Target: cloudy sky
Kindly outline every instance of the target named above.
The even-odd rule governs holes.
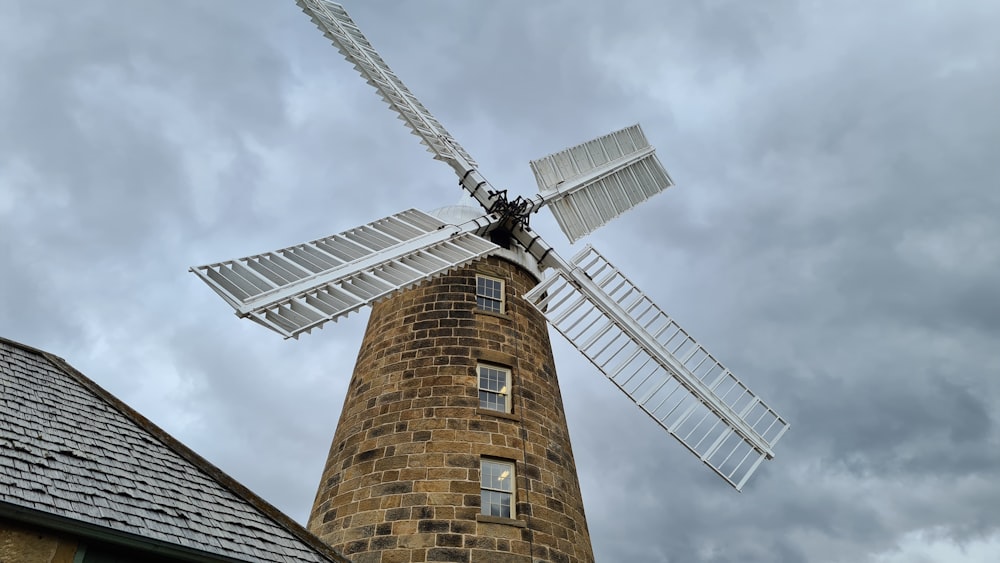
[[[639,121],[678,185],[588,238],[793,425],[743,493],[736,493],[654,425],[555,333],[553,338],[594,547],[599,562],[994,562],[1000,559],[1000,187],[996,164],[1000,155],[1000,4],[984,1],[774,2],[626,0],[480,3],[428,0],[347,3],[348,10],[398,74],[478,161],[492,184],[526,195],[535,190],[527,161]],[[460,194],[448,166],[433,160],[290,0],[87,1],[4,0],[0,10],[0,335],[56,353],[300,522],[307,517],[368,312],[292,342],[237,317],[186,268],[319,238],[413,206],[427,210],[455,202]],[[548,216],[534,224],[566,257],[574,252]]]

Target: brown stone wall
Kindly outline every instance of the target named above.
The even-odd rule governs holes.
[[[49,531],[30,527],[4,520],[0,520],[0,563],[72,563],[77,550],[77,542],[71,539]]]
[[[357,563],[445,561],[479,563],[592,562],[593,556],[545,319],[519,297],[536,283],[534,278],[519,267],[501,259],[490,258],[380,302],[373,309],[311,515],[308,528]],[[514,520],[480,517],[480,460],[483,455],[516,462],[516,514]],[[495,414],[478,409],[477,360],[511,368],[511,415]],[[503,316],[475,311],[475,278],[476,272],[505,280],[506,311]]]

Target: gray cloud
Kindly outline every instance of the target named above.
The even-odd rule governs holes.
[[[1000,556],[998,469],[1000,226],[993,153],[1000,144],[998,10],[987,3],[825,6],[791,1],[762,5],[733,2],[688,5],[632,0],[617,3],[519,2],[490,6],[438,1],[346,5],[398,74],[476,158],[494,184],[526,195],[534,189],[526,161],[639,120],[678,185],[588,238],[792,423],[792,429],[742,494],[735,493],[649,421],[555,334],[556,353],[595,550],[601,561],[994,561]],[[301,522],[307,515],[367,316],[354,315],[300,341],[282,341],[254,324],[238,320],[186,267],[280,247],[337,232],[408,207],[434,208],[459,198],[451,172],[431,158],[291,2],[56,3],[17,1],[0,6],[0,334],[57,353]],[[547,216],[534,223],[565,254],[572,254]]]

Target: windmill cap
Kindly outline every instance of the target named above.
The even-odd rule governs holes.
[[[459,225],[483,216],[484,212],[482,208],[478,206],[474,207],[460,204],[456,205],[445,206],[429,212],[429,214],[450,225]]]
[[[445,206],[429,212],[429,214],[447,224],[454,225],[460,225],[469,221],[477,219],[484,215],[483,207],[460,204],[456,205]],[[506,260],[519,266],[540,281],[543,277],[536,260],[522,248],[518,245],[512,245],[510,249],[499,248],[490,253],[490,255]]]

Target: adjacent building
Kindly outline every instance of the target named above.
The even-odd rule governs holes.
[[[276,563],[344,563],[348,561],[309,532],[54,355],[0,337],[0,555],[1,563],[247,562]]]

